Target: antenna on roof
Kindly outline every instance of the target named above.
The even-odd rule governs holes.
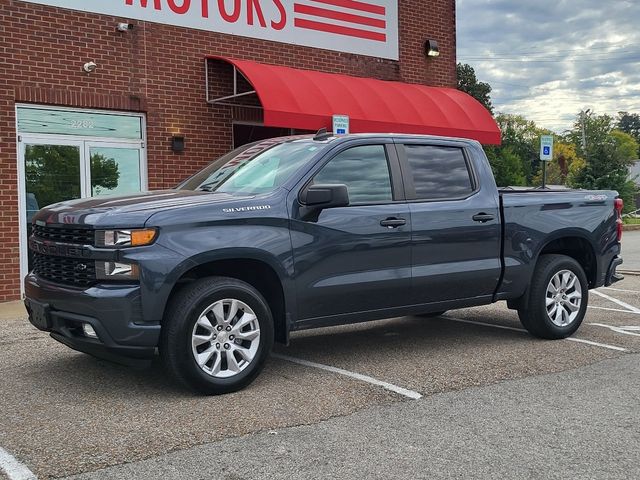
[[[332,136],[332,134],[328,132],[326,127],[323,127],[318,130],[316,134],[313,138],[313,140],[325,140],[330,137]]]

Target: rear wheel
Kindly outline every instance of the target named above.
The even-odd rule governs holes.
[[[253,381],[262,369],[273,344],[273,322],[270,310],[262,295],[249,284],[235,279],[223,277],[213,277],[199,280],[180,291],[171,302],[163,323],[160,349],[163,362],[172,376],[187,386],[206,394],[220,394],[239,390]]]
[[[558,339],[565,338],[573,334],[579,327],[585,316],[588,300],[588,282],[584,271],[578,262],[566,255],[542,255],[535,268],[530,287],[527,307],[518,309],[518,314],[522,324],[532,335],[547,339]]]

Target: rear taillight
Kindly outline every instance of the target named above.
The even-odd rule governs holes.
[[[623,226],[622,213],[624,206],[624,201],[620,198],[616,198],[614,201],[614,207],[617,217],[616,223],[617,229],[617,239],[619,243],[622,238],[623,230]]]

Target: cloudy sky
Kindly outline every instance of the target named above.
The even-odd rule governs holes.
[[[590,108],[597,113],[608,113],[614,115],[619,111],[640,112],[640,5],[639,1],[608,0],[457,0],[458,36],[458,61],[472,65],[481,81],[487,81],[492,87],[492,101],[498,112],[523,114],[540,125],[559,132],[571,127],[577,113],[584,108]]]

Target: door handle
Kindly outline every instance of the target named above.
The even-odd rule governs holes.
[[[380,225],[384,227],[391,228],[396,228],[400,226],[402,226],[406,224],[406,220],[401,218],[393,217],[391,217],[384,220],[380,221]]]
[[[474,221],[484,223],[490,221],[494,219],[494,216],[491,214],[481,213],[475,214],[472,218]]]

